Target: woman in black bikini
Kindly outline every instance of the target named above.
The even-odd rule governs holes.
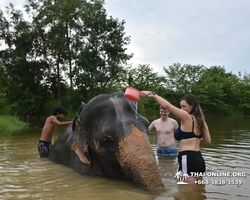
[[[180,150],[178,155],[179,171],[181,170],[184,173],[189,175],[187,182],[190,183],[194,183],[195,180],[200,179],[200,177],[190,177],[191,175],[204,173],[206,169],[205,166],[205,162],[200,151],[200,145],[211,145],[211,139],[208,127],[205,121],[204,115],[196,98],[192,95],[186,95],[182,98],[180,102],[181,108],[178,108],[170,103],[168,101],[152,92],[148,91],[141,91],[141,97],[153,97],[161,106],[165,108],[172,113],[181,120],[181,124],[175,132],[175,139],[179,141]]]

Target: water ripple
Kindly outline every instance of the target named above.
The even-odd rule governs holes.
[[[166,199],[194,199],[198,200],[205,199],[233,199],[244,200],[250,198],[248,190],[250,170],[249,167],[250,157],[249,153],[250,145],[249,129],[247,132],[234,130],[232,133],[225,132],[213,132],[212,138],[213,142],[212,146],[200,148],[205,160],[208,172],[244,172],[248,175],[245,177],[231,177],[244,180],[243,185],[228,185],[224,186],[208,185],[204,187],[200,186],[195,189],[190,190],[183,187],[177,187],[174,176],[178,168],[178,163],[176,158],[171,159],[158,157],[156,151],[157,145],[155,144],[156,140],[155,134],[149,136],[152,146],[163,181],[166,187],[166,191],[160,195],[150,194],[135,187],[133,183],[120,180],[113,180],[96,177],[86,177],[78,174],[70,168],[61,165],[57,165],[45,159],[40,159],[37,150],[37,135],[22,135],[0,138],[0,199],[8,200],[17,199],[51,199],[55,200],[72,199],[76,200],[83,199],[97,200],[114,199],[145,199],[155,200]]]

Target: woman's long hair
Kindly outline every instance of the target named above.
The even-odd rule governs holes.
[[[205,130],[205,118],[202,110],[195,96],[188,94],[190,95],[186,95],[181,98],[181,100],[185,100],[189,105],[193,106],[193,108],[190,113],[190,114],[194,115],[195,119],[196,119],[197,125],[201,132],[201,134],[205,132],[206,128]]]

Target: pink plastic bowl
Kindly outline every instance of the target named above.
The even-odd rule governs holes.
[[[140,97],[140,91],[136,89],[131,87],[127,87],[124,95],[128,100],[136,102],[139,101]]]

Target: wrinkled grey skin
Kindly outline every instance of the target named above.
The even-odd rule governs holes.
[[[71,167],[77,172],[83,175],[98,176],[119,179],[124,179],[133,181],[139,187],[151,191],[158,191],[165,190],[157,167],[155,158],[148,137],[147,129],[149,124],[148,120],[136,112],[136,106],[134,102],[127,100],[122,92],[107,94],[97,96],[88,102],[81,111],[80,114],[61,136],[54,143],[49,156],[49,160],[61,164]]]

